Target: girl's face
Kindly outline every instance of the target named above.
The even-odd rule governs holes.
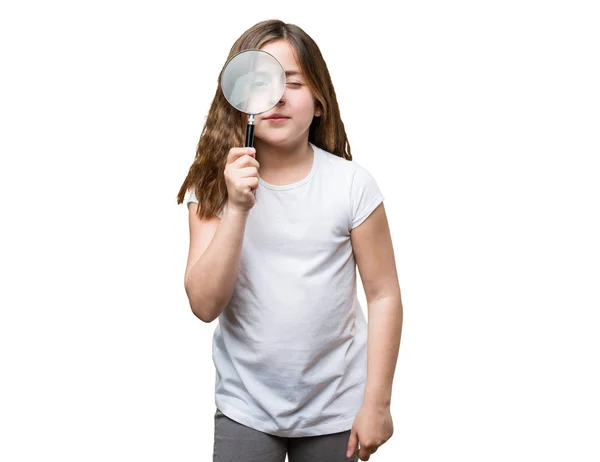
[[[286,86],[283,96],[277,105],[268,111],[255,117],[255,137],[271,145],[278,145],[291,144],[300,140],[304,137],[308,140],[308,131],[314,116],[320,115],[320,111],[316,108],[314,96],[309,88],[296,60],[294,47],[286,40],[281,39],[262,46],[261,49],[273,55],[280,63],[286,73]],[[280,114],[288,118],[281,121],[267,119],[275,114]]]

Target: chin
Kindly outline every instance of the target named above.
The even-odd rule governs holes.
[[[256,136],[260,141],[266,143],[270,145],[278,146],[287,144],[290,140],[290,137],[286,136],[282,133],[283,134],[274,135],[260,136]]]
[[[300,139],[302,139],[303,133],[291,133],[287,130],[281,130],[279,131],[272,131],[268,133],[263,133],[259,134],[255,133],[255,139],[259,139],[261,142],[266,143],[270,145],[277,146],[284,146],[294,142]]]

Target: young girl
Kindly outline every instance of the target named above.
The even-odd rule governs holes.
[[[218,87],[198,144],[196,156],[177,199],[189,207],[190,245],[184,286],[194,315],[207,323],[220,319],[213,336],[213,361],[216,367],[214,461],[283,462],[287,453],[290,462],[365,460],[393,435],[390,411],[391,387],[400,338],[402,311],[400,294],[390,234],[382,202],[384,198],[371,174],[353,161],[327,67],[315,42],[300,27],[271,19],[252,26],[233,44],[228,59],[244,49],[261,49],[272,54],[283,66],[287,79],[285,93],[275,108],[256,116],[254,148],[243,148],[247,116],[230,106]],[[359,268],[369,307],[369,329],[357,298],[356,263]]]

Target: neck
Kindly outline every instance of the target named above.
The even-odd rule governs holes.
[[[256,150],[256,159],[260,164],[259,174],[262,176],[266,173],[271,175],[288,172],[304,165],[308,162],[311,162],[312,148],[306,139],[294,143],[283,145],[274,145],[266,143],[259,139],[255,138],[254,146]]]

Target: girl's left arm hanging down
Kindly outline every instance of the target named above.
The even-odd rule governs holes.
[[[368,310],[368,362],[367,379],[364,397],[364,404],[390,408],[392,385],[399,349],[402,328],[403,310],[392,242],[388,223],[383,203],[381,203],[362,224],[351,230],[351,240],[355,258],[367,300]]]

